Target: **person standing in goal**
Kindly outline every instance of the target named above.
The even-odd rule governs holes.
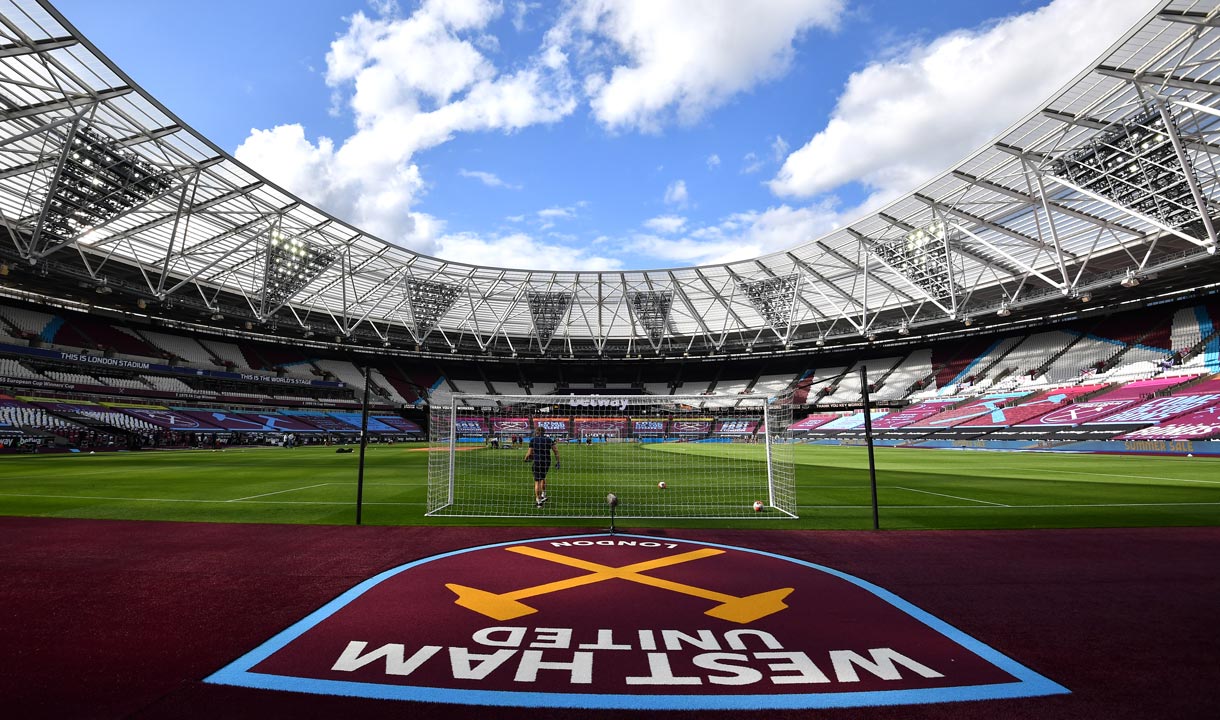
[[[524,459],[527,463],[532,460],[536,507],[540,507],[547,501],[546,488],[546,477],[550,467],[552,453],[554,456],[556,469],[561,465],[557,445],[554,439],[547,436],[543,427],[539,424],[535,429],[534,437],[530,439],[529,448]]]

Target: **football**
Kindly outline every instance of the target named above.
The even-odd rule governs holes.
[[[663,481],[659,481],[661,482],[658,482],[658,487],[661,489],[665,489],[667,484]]]
[[[761,512],[764,506],[761,501],[755,501],[753,505],[753,510],[756,512]]]

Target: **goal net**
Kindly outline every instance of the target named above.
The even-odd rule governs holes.
[[[429,515],[493,517],[603,518],[608,515],[607,494],[618,496],[617,516],[627,518],[792,518],[797,516],[792,448],[788,428],[791,423],[791,405],[766,396],[551,395],[521,396],[456,394],[448,405],[431,407],[427,511]],[[531,438],[539,428],[553,441],[558,455],[546,470],[547,503],[537,505],[534,490],[535,462],[526,460]]]

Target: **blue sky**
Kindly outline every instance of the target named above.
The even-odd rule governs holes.
[[[1152,7],[1151,0],[960,1],[736,0],[689,2],[454,0],[432,3],[343,0],[168,3],[158,0],[58,0],[57,8],[104,53],[187,123],[255,169],[347,221],[407,248],[459,261],[514,267],[608,270],[680,266],[737,259],[790,247],[846,223],[930,178],[1021,117],[1091,62]]]

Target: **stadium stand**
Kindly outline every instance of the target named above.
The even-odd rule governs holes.
[[[1030,335],[1014,347],[995,363],[989,374],[992,380],[990,386],[996,389],[1003,387],[1026,387],[1048,382],[1038,374],[1048,363],[1062,356],[1070,346],[1079,339],[1079,335],[1059,330],[1054,330]],[[1073,375],[1078,377],[1080,373],[1076,371]]]
[[[202,340],[198,342],[214,357],[212,364],[221,364],[238,368],[252,369],[247,364],[244,356],[239,346],[231,343],[215,340]]]
[[[870,382],[874,383],[885,375],[901,361],[900,357],[879,358],[881,359],[862,360],[851,366],[834,387],[834,391],[824,396],[819,400],[818,404],[836,404],[857,402],[861,396],[860,368],[865,365],[868,369]]]
[[[926,348],[913,351],[899,362],[882,381],[881,385],[873,394],[873,398],[880,401],[897,400],[906,397],[912,386],[932,374],[932,350]]]
[[[993,380],[985,377],[988,371],[1022,341],[1024,337],[1005,337],[991,342],[981,354],[963,363],[964,357],[960,356],[951,363],[955,366],[961,365],[961,369],[946,383],[941,381],[945,371],[937,372],[937,394],[944,396],[954,395],[966,389],[972,389],[977,392],[987,388]]]
[[[759,377],[752,388],[752,393],[772,396],[778,396],[784,394],[787,389],[795,382],[795,377],[790,374],[773,374],[763,375]]]
[[[213,355],[194,339],[177,335],[166,334],[142,329],[141,334],[149,340],[151,344],[167,353],[172,357],[180,358],[188,363],[203,366],[210,366],[215,364]]]
[[[30,369],[17,360],[9,358],[0,358],[0,377],[5,377],[19,379],[46,380],[45,376]]]
[[[17,330],[20,336],[36,338],[50,341],[50,337],[44,337],[44,330],[55,320],[53,315],[21,307],[0,306],[0,315]]]
[[[369,370],[371,381],[384,391],[386,397],[392,402],[399,404],[410,404],[412,400],[409,400],[399,392],[395,384],[391,382],[379,368],[371,366]]]

